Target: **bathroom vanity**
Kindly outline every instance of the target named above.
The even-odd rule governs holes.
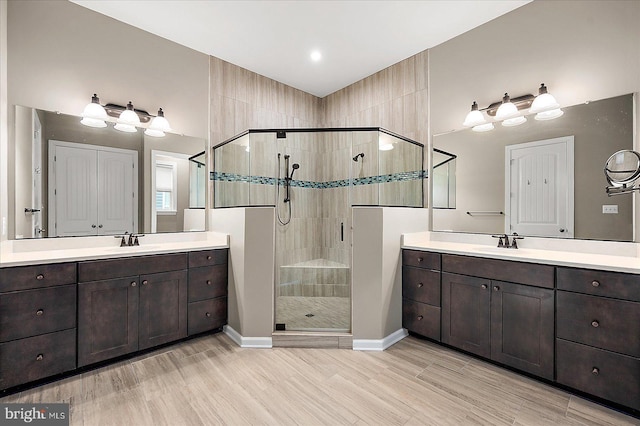
[[[98,259],[91,259],[91,250],[80,258],[58,263],[0,267],[0,390],[7,389],[186,338],[201,333],[220,329],[227,321],[227,280],[228,248],[207,241],[188,244],[174,252],[155,254],[144,248],[106,248],[93,250]],[[20,253],[15,253],[13,263],[19,263]],[[57,261],[65,258],[65,253],[58,253]],[[168,244],[165,249],[181,246]],[[28,258],[30,254],[25,252],[23,258]]]
[[[527,249],[520,255],[517,250],[496,249],[494,254],[482,253],[482,248],[438,242],[403,249],[403,327],[416,334],[512,368],[634,410],[640,410],[640,275],[633,273],[638,258],[617,259],[619,265],[607,265],[608,255],[582,255],[591,263],[580,266],[581,256],[567,253],[553,261],[554,253]],[[488,253],[494,248],[486,247]]]

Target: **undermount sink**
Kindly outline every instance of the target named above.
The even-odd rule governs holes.
[[[138,246],[125,246],[119,247],[121,246],[106,248],[105,251],[114,252],[120,252],[124,253],[129,252],[135,252],[152,250],[156,249],[160,247],[159,245],[142,245],[142,244]]]
[[[516,249],[500,247],[484,246],[480,246],[478,247],[474,247],[473,250],[480,252],[496,254],[516,254],[525,255],[529,253],[529,249],[522,249],[520,248]]]

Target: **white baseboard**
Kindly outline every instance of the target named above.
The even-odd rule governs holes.
[[[383,351],[404,338],[408,335],[407,329],[402,328],[382,339],[353,339],[353,350],[370,351]]]
[[[227,325],[223,326],[223,332],[227,335],[239,346],[243,348],[272,348],[272,337],[244,337],[238,333],[235,329]]]

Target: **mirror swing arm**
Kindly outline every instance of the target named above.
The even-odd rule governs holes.
[[[604,168],[604,174],[609,184],[606,188],[606,192],[609,197],[611,196],[630,193],[640,190],[640,186],[634,186],[636,182],[640,177],[640,153],[633,150],[620,150],[610,156],[606,162]]]

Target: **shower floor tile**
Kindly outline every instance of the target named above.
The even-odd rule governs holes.
[[[351,316],[351,299],[347,297],[315,297],[293,296],[281,296],[276,298],[276,323],[285,323],[287,330],[334,330],[349,331],[351,328],[350,324]]]

